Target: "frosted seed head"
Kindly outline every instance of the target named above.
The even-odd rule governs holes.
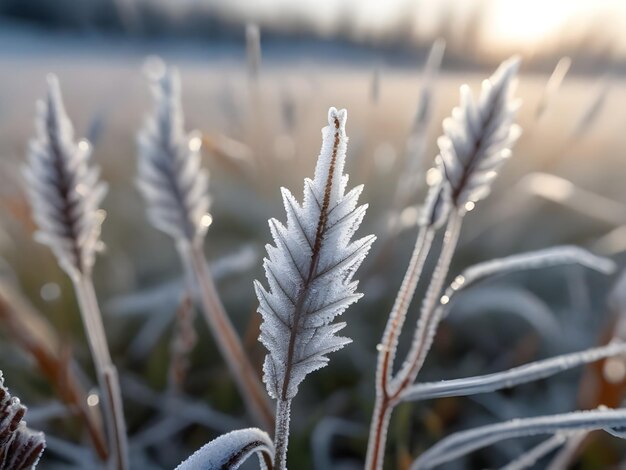
[[[461,103],[443,123],[444,134],[437,141],[440,151],[438,165],[442,167],[444,182],[450,189],[450,202],[462,211],[468,202],[475,203],[484,198],[489,194],[492,181],[503,162],[510,156],[510,149],[520,135],[520,128],[513,123],[519,101],[512,97],[515,76],[519,67],[519,58],[513,58],[504,62],[489,79],[484,81],[479,99],[475,101],[468,86],[461,86]]]
[[[100,228],[102,221],[99,207],[107,191],[107,186],[99,181],[99,169],[89,163],[91,145],[85,140],[75,142],[72,125],[64,109],[58,79],[51,74],[48,78],[47,100],[39,103],[36,121],[37,137],[29,143],[28,167],[24,171],[33,217],[39,228],[36,240],[46,244],[52,249],[61,267],[74,279],[90,272],[95,260],[95,253],[100,245]]]
[[[208,229],[210,200],[208,193],[208,172],[201,168],[201,135],[197,133],[186,134],[184,130],[184,118],[180,98],[180,78],[177,69],[167,69],[165,72],[152,80],[151,87],[155,103],[153,112],[148,117],[137,139],[139,151],[137,184],[148,206],[149,219],[154,226],[179,241],[196,244],[201,243]]]

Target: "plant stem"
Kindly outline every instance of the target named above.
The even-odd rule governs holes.
[[[456,211],[450,215],[439,258],[424,299],[418,323],[406,361],[394,380],[392,396],[396,399],[403,390],[414,382],[418,373],[421,368],[433,342],[441,316],[435,314],[454,252],[457,245],[463,220],[464,212]]]
[[[277,402],[276,419],[274,445],[275,443],[274,470],[286,470],[286,461],[290,422],[290,417],[291,399],[283,400],[278,398]]]
[[[377,374],[377,391],[383,391],[388,392],[387,383],[393,374],[393,365],[402,328],[405,321],[407,312],[412,300],[433,240],[434,232],[431,228],[423,228],[419,232],[409,266],[395,300],[393,307],[386,325],[381,344],[379,348]]]
[[[382,469],[384,458],[384,454],[388,428],[393,406],[385,392],[381,397],[377,392],[377,395],[371,423],[367,449],[367,453],[365,469],[372,470]]]
[[[388,428],[392,411],[395,406],[402,391],[412,383],[432,343],[438,320],[433,316],[459,237],[463,213],[455,212],[450,217],[437,263],[423,302],[417,329],[407,358],[397,376],[389,383],[398,342],[405,317],[426,259],[429,253],[434,233],[431,229],[422,229],[418,236],[412,258],[387,324],[380,349],[377,373],[376,400],[370,430],[365,468],[369,470],[382,469]]]
[[[86,334],[94,362],[100,390],[100,396],[103,401],[103,414],[109,442],[111,465],[118,470],[124,470],[129,468],[128,461],[128,448],[121,394],[117,373],[110,356],[100,310],[98,304],[92,280],[89,275],[83,275],[79,278],[74,280],[74,286],[81,313]]]
[[[379,349],[376,376],[376,400],[370,430],[366,468],[381,468],[384,450],[385,437],[390,417],[390,408],[388,383],[391,379],[394,360],[398,344],[399,337],[418,283],[434,237],[434,230],[428,226],[419,230],[411,259],[386,325]]]
[[[179,250],[184,261],[190,269],[199,291],[203,313],[220,351],[230,370],[242,396],[248,410],[259,425],[264,429],[271,430],[274,422],[274,416],[269,399],[256,371],[250,362],[244,350],[240,340],[230,320],[220,299],[213,279],[206,262],[201,246],[184,242],[178,244]]]

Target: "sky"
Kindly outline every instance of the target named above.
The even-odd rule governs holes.
[[[348,17],[358,36],[373,37],[393,29],[409,15],[413,21],[416,38],[431,38],[441,26],[442,19],[446,18],[452,32],[465,30],[468,19],[479,12],[479,40],[482,47],[487,53],[491,50],[498,53],[514,50],[528,54],[541,53],[543,49],[591,37],[612,50],[612,54],[622,57],[626,56],[626,0],[300,0],[296,2],[292,0],[230,0],[228,4],[241,15],[254,21],[267,22],[282,21],[276,18],[282,14],[305,19],[314,25],[321,34],[335,35],[343,19]]]

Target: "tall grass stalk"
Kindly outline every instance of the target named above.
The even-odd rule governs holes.
[[[190,290],[199,292],[202,311],[222,356],[227,364],[247,408],[256,423],[268,430],[272,428],[274,417],[269,400],[256,371],[249,360],[221,301],[203,252],[203,243],[212,220],[209,213],[208,172],[201,167],[201,139],[197,136],[184,131],[184,117],[180,99],[180,80],[176,70],[168,70],[162,75],[153,77],[152,90],[155,101],[154,111],[147,119],[138,139],[139,144],[138,185],[148,205],[148,216],[153,225],[174,239],[180,256],[187,271],[189,280],[193,285]]]
[[[72,280],[82,318],[95,366],[102,399],[104,403],[104,419],[109,441],[109,446],[112,451],[110,458],[115,469],[129,469],[128,458],[128,447],[121,391],[117,371],[112,361],[108,347],[100,309],[98,304],[92,279],[89,275]]]
[[[110,451],[109,458],[112,465],[118,469],[128,469],[128,450],[125,424],[120,387],[115,367],[112,362],[91,275],[96,253],[101,246],[100,229],[104,216],[99,206],[106,193],[107,186],[99,180],[99,169],[89,164],[91,146],[85,141],[75,143],[72,124],[66,115],[57,78],[50,75],[46,102],[39,103],[39,112],[37,118],[37,139],[31,141],[29,153],[29,166],[24,170],[34,218],[40,228],[36,238],[51,248],[61,266],[71,278],[79,305],[83,323],[96,371]]]
[[[264,429],[272,430],[274,421],[274,414],[270,407],[266,392],[258,377],[256,370],[252,365],[244,349],[240,339],[225,309],[217,291],[213,277],[208,267],[201,247],[179,242],[178,250],[186,265],[188,265],[197,287],[204,317],[212,332],[219,348],[236,383],[244,396],[248,409],[254,418]]]

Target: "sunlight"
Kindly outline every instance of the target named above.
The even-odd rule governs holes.
[[[488,14],[489,20],[486,25],[485,36],[489,44],[496,44],[500,47],[523,49],[530,52],[540,43],[557,34],[567,19],[576,8],[578,2],[574,0],[527,0],[523,2],[515,2],[504,0],[496,0],[492,5],[491,10]]]

